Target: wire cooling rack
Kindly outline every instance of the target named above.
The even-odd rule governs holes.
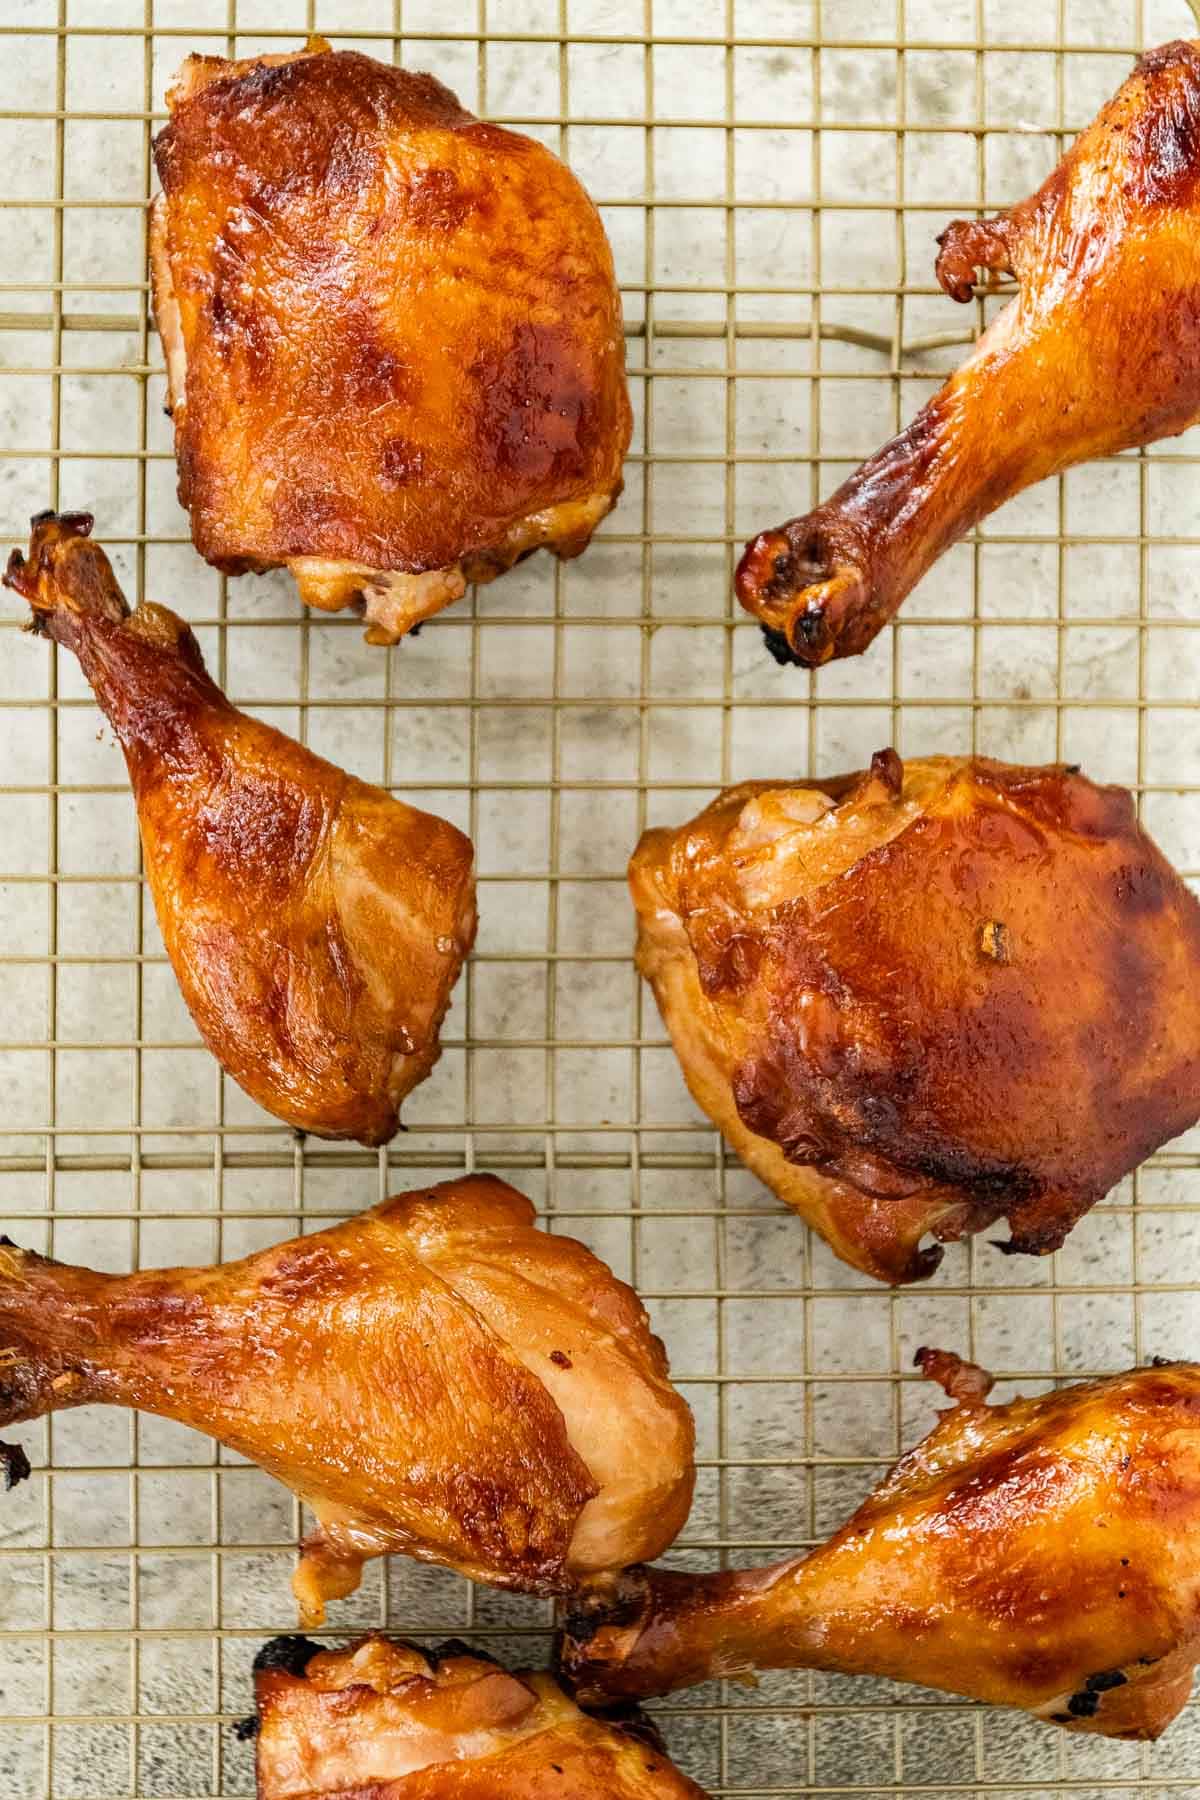
[[[47,505],[89,508],[125,582],[187,613],[231,696],[350,768],[457,820],[478,844],[482,926],[435,1075],[408,1103],[409,1134],[378,1155],[296,1140],[224,1082],[183,1011],[140,880],[135,820],[121,761],[70,658],[18,634],[18,609],[6,598],[0,651],[0,1220],[18,1242],[112,1268],[234,1256],[432,1177],[476,1166],[502,1171],[642,1289],[697,1414],[702,1465],[697,1506],[675,1560],[702,1568],[782,1556],[834,1527],[933,1411],[910,1366],[921,1341],[966,1350],[1026,1389],[1200,1346],[1198,1133],[1151,1161],[1046,1261],[1008,1261],[981,1243],[955,1249],[927,1287],[891,1295],[844,1269],[733,1162],[689,1102],[653,1007],[634,976],[623,864],[643,826],[688,815],[720,782],[857,767],[880,745],[1072,761],[1137,789],[1143,818],[1181,868],[1200,874],[1200,604],[1196,435],[1077,471],[1016,501],[943,561],[867,655],[808,676],[774,667],[728,595],[739,540],[812,502],[916,408],[984,320],[934,290],[933,237],[949,217],[1024,196],[1123,77],[1137,47],[1195,30],[1184,0],[477,0],[14,0],[1,8],[0,207],[8,249],[0,285],[0,533],[22,543],[29,514]],[[541,555],[390,652],[364,647],[357,622],[301,614],[286,578],[222,580],[195,558],[176,502],[158,347],[146,314],[144,206],[165,81],[185,52],[290,48],[307,28],[440,75],[470,105],[561,148],[601,203],[619,263],[638,425],[622,503],[584,559],[564,568]],[[0,1503],[0,1793],[21,1800],[249,1794],[252,1756],[230,1727],[250,1707],[249,1660],[263,1637],[294,1624],[287,1581],[299,1519],[282,1490],[234,1456],[163,1422],[94,1410],[25,1431],[36,1476]],[[714,1795],[1200,1794],[1200,1730],[1192,1708],[1155,1748],[1077,1739],[917,1690],[791,1674],[681,1695],[661,1712],[674,1754]],[[547,1609],[396,1560],[332,1610],[331,1636],[373,1624],[434,1638],[464,1631],[519,1661],[545,1658]]]

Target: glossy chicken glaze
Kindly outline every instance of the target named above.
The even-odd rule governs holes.
[[[286,1483],[317,1516],[293,1583],[306,1625],[321,1623],[324,1601],[355,1590],[364,1560],[392,1550],[453,1567],[478,1580],[532,1592],[568,1592],[584,1576],[663,1551],[683,1526],[694,1483],[691,1412],[670,1385],[665,1354],[636,1295],[581,1244],[535,1230],[531,1203],[501,1181],[476,1175],[398,1197],[346,1223],[217,1267],[109,1276],[0,1248],[0,1426],[96,1401],[154,1412],[207,1432]]]
[[[1084,461],[1181,433],[1200,416],[1200,45],[1175,41],[1149,53],[1036,194],[995,220],[954,222],[939,239],[938,280],[956,300],[972,298],[976,268],[1015,276],[1020,288],[965,362],[914,420],[814,511],[750,541],[736,575],[740,603],[762,620],[769,647],[778,660],[813,665],[863,651],[938,557],[982,519],[1028,485]]]
[[[629,867],[638,921],[638,966],[652,985],[693,1095],[748,1165],[852,1264],[888,1282],[913,1281],[935,1268],[942,1252],[921,1238],[952,1240],[1008,1217],[1012,1249],[1046,1253],[1131,1167],[1200,1117],[1200,905],[1137,824],[1130,795],[1061,767],[1021,768],[980,759],[901,759],[884,750],[865,774],[804,785],[765,781],[729,789],[687,825],[646,832]]]
[[[455,827],[339,770],[290,738],[235,709],[206,674],[198,645],[184,622],[166,608],[145,602],[131,615],[104,552],[89,540],[90,516],[44,514],[35,520],[28,559],[14,551],[4,581],[32,606],[34,628],[74,653],[123,749],[137,805],[145,867],[165,947],[192,1017],[212,1053],[253,1100],[298,1130],[377,1145],[395,1135],[402,1098],[428,1073],[440,1054],[438,1032],[476,924],[472,845]]]
[[[536,141],[474,119],[438,81],[314,40],[305,53],[237,62],[191,56],[168,96],[171,118],[154,145],[161,190],[151,234],[155,308],[168,363],[182,499],[201,555],[230,573],[287,564],[310,604],[364,609],[373,641],[390,642],[463,591],[467,581],[487,581],[540,544],[574,556],[616,500],[631,429],[620,302],[600,215],[567,167]]]
[[[279,1639],[267,1644],[256,1663],[258,1800],[602,1800],[704,1800],[703,1791],[672,1768],[650,1724],[638,1716],[621,1726],[586,1716],[548,1674],[508,1674],[501,1666],[451,1643],[432,1655],[373,1633],[344,1650],[324,1651],[305,1639]]]
[[[1187,1701],[1200,1643],[1200,1369],[1191,1363],[1154,1367],[991,1408],[985,1401],[991,1378],[947,1353],[922,1351],[918,1360],[957,1400],[839,1532],[811,1554],[763,1569],[695,1577],[663,1570],[633,1570],[602,1584],[566,1629],[563,1667],[584,1705],[660,1694],[710,1679],[772,1668],[811,1668],[911,1682],[1024,1711],[1073,1731],[1129,1738],[1157,1737]]]

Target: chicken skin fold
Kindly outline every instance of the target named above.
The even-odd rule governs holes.
[[[971,354],[907,427],[869,459],[822,506],[750,541],[735,576],[738,599],[763,622],[768,647],[779,661],[811,665],[863,652],[942,553],[1013,495],[1078,463],[1177,435],[1200,418],[1200,44],[1175,41],[1148,53],[1036,194],[996,219],[954,221],[938,241],[937,280],[959,302],[972,298],[976,270],[1015,276],[1019,292],[988,328]]]
[[[137,808],[144,863],[163,941],[192,1018],[212,1054],[255,1102],[299,1131],[379,1145],[395,1135],[403,1097],[427,1075],[440,1054],[439,1029],[476,926],[472,843],[453,826],[343,772],[285,735],[235,709],[208,676],[194,635],[173,612],[149,602],[130,612],[102,549],[89,540],[90,516],[47,514],[34,519],[29,556],[13,552],[4,582],[30,602],[33,628],[74,653],[124,751]]]
[[[810,1554],[766,1568],[692,1576],[664,1570],[634,1570],[598,1583],[565,1628],[563,1666],[583,1705],[656,1695],[711,1679],[773,1668],[809,1668],[900,1680],[1027,1712],[1072,1731],[1135,1739],[1158,1737],[1186,1703],[1200,1646],[1200,1369],[1192,1363],[1156,1366],[998,1406],[985,1403],[991,1377],[949,1353],[924,1350],[917,1361],[956,1401],[840,1530]]]
[[[1011,1250],[1044,1253],[1060,1246],[1074,1222],[1152,1151],[1200,1118],[1200,905],[1139,825],[1126,790],[1096,786],[1070,767],[1022,768],[978,758],[901,759],[888,749],[864,773],[820,782],[753,782],[727,790],[686,825],[646,832],[629,866],[638,923],[637,965],[651,984],[693,1096],[753,1172],[818,1230],[845,1261],[889,1283],[928,1275],[943,1253],[922,1238],[950,1241],[1008,1218]]]
[[[342,1650],[324,1651],[306,1638],[284,1637],[267,1643],[255,1662],[257,1800],[550,1800],[705,1800],[704,1792],[671,1765],[651,1724],[636,1712],[618,1722],[592,1718],[580,1710],[549,1673],[509,1673],[490,1659],[452,1642],[431,1653],[373,1633]]]
[[[161,192],[151,216],[152,288],[174,422],[180,493],[200,555],[229,574],[286,565],[307,604],[332,609],[353,605],[367,617],[369,641],[387,643],[540,546],[577,556],[617,499],[631,429],[621,308],[608,242],[597,210],[568,168],[537,141],[477,120],[437,81],[313,39],[305,51],[243,60],[189,56],[168,94],[169,121],[154,143]]]
[[[192,1425],[257,1463],[298,1495],[317,1517],[293,1582],[305,1625],[321,1623],[325,1601],[354,1591],[365,1559],[393,1551],[453,1567],[479,1581],[535,1593],[567,1592],[584,1577],[662,1552],[684,1524],[694,1483],[691,1411],[670,1384],[665,1353],[634,1293],[577,1241],[535,1230],[531,1203],[495,1177],[473,1176],[397,1197],[343,1224],[214,1268],[159,1270],[112,1277],[8,1247],[0,1250],[0,1426],[91,1403],[128,1406]]]

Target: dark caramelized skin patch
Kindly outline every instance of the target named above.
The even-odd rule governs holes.
[[[695,1092],[762,1176],[832,1239],[842,1256],[890,1279],[912,1278],[909,1258],[923,1229],[948,1238],[1007,1217],[1015,1250],[1053,1250],[1078,1217],[1154,1149],[1194,1123],[1200,1111],[1200,1016],[1191,1001],[1200,975],[1200,906],[1139,826],[1126,791],[1096,786],[1067,768],[1021,769],[981,760],[911,762],[902,779],[880,758],[857,790],[830,783],[837,810],[816,818],[820,791],[766,783],[733,790],[680,830],[648,832],[631,866],[642,931],[640,953]],[[923,1198],[925,1208],[897,1226],[909,1249],[878,1241],[880,1213]],[[840,1185],[836,1202],[790,1177],[788,1165],[801,1165]],[[672,986],[690,957],[698,994],[686,1008]],[[697,1083],[697,1039],[709,1042],[708,1084]],[[720,1112],[722,1078],[742,1136]]]
[[[0,1483],[7,1492],[31,1476],[32,1470],[27,1456],[22,1447],[0,1442]]]
[[[486,194],[479,188],[464,188],[452,168],[422,167],[415,170],[405,185],[398,203],[400,215],[412,229],[439,232],[450,232],[459,229],[473,212],[487,205]]]
[[[809,1667],[909,1681],[1029,1712],[1072,1729],[1125,1738],[1157,1737],[1187,1700],[1200,1635],[1200,1370],[1189,1364],[1140,1371],[990,1408],[981,1372],[943,1352],[921,1352],[923,1367],[959,1398],[920,1445],[906,1455],[844,1527],[810,1555],[770,1568],[697,1577],[660,1570],[633,1570],[601,1586],[566,1624],[563,1664],[585,1703],[651,1696],[726,1674],[759,1669]]]
[[[1020,293],[985,335],[974,353],[902,432],[877,452],[816,510],[752,539],[739,566],[735,587],[742,605],[762,619],[775,658],[810,665],[863,651],[938,557],[977,523],[1025,487],[1082,461],[1181,433],[1200,415],[1200,45],[1176,41],[1148,54],[1039,190],[998,219],[954,221],[938,239],[937,277],[948,294],[963,303],[977,292],[977,274],[1017,277]]]
[[[267,566],[298,556],[345,560],[381,570],[434,571],[495,547],[526,516],[586,495],[616,496],[630,427],[619,298],[600,217],[568,169],[541,145],[473,119],[437,81],[348,52],[324,50],[271,66],[198,61],[187,65],[154,150],[165,199],[166,254],[186,353],[186,393],[174,396],[181,493],[199,550],[220,566]],[[162,321],[167,297],[156,269],[156,299]]]
[[[1200,63],[1195,45],[1178,40],[1146,53],[1137,66],[1143,80],[1161,83],[1162,102],[1156,106],[1142,108],[1129,104],[1111,121],[1110,132],[1115,139],[1124,126],[1130,139],[1128,198],[1166,207],[1194,206],[1200,171]]]
[[[471,369],[479,394],[477,430],[496,468],[534,484],[569,484],[581,481],[603,423],[572,334],[558,327],[520,322],[514,328],[509,343],[498,357],[482,357]]]

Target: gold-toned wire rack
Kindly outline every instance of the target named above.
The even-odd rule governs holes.
[[[460,821],[478,844],[482,933],[449,1022],[443,1064],[407,1107],[408,1134],[377,1154],[301,1141],[249,1105],[201,1048],[176,992],[142,885],[134,817],[120,760],[70,659],[20,635],[15,603],[0,618],[0,1223],[17,1241],[110,1268],[230,1257],[439,1173],[495,1168],[640,1287],[698,1416],[699,1500],[674,1560],[693,1567],[765,1561],[830,1530],[931,1417],[911,1354],[925,1340],[964,1350],[1026,1388],[1200,1345],[1200,1132],[1151,1160],[1046,1260],[1015,1264],[980,1243],[955,1248],[925,1288],[885,1293],[845,1270],[728,1157],[691,1104],[633,965],[623,863],[645,824],[681,817],[728,780],[856,767],[879,745],[1072,760],[1135,789],[1144,820],[1190,878],[1200,877],[1200,496],[1196,434],[1077,471],[1016,501],[938,567],[867,656],[808,676],[774,667],[729,595],[740,540],[813,501],[914,410],[1003,298],[956,310],[932,283],[932,240],[946,218],[1000,206],[1032,189],[1146,45],[1195,30],[1182,0],[471,0],[4,0],[0,10],[0,225],[9,250],[0,287],[0,535],[16,544],[41,506],[88,507],[127,584],[186,612],[230,695],[353,769]],[[220,579],[193,554],[178,504],[145,271],[145,205],[166,79],[189,49],[247,54],[312,32],[439,74],[476,111],[536,134],[571,160],[601,205],[619,261],[637,425],[623,502],[579,563],[534,559],[389,653],[363,646],[357,622],[302,615],[286,579]],[[20,1800],[206,1800],[253,1791],[251,1748],[231,1728],[250,1706],[249,1660],[264,1637],[294,1625],[287,1584],[298,1511],[258,1470],[163,1422],[87,1411],[25,1430],[35,1477],[0,1500],[0,1795]],[[685,1693],[660,1710],[674,1755],[713,1795],[1200,1795],[1200,1720],[1191,1706],[1159,1746],[1106,1745],[907,1688],[797,1674]],[[549,1650],[546,1608],[394,1561],[331,1611],[330,1637],[375,1624],[417,1636],[470,1635],[527,1663]]]

